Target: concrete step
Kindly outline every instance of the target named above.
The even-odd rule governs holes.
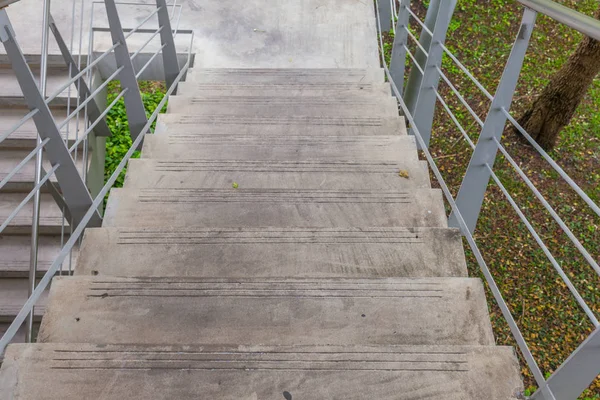
[[[29,161],[14,175],[10,179],[5,186],[0,189],[0,192],[17,192],[28,193],[34,188],[35,161],[35,156]],[[0,152],[0,181],[6,178],[12,171],[17,166],[21,163],[30,152],[30,150],[16,149],[2,149]],[[76,165],[81,175],[84,167],[82,152],[78,152],[78,159]],[[43,168],[47,171],[51,170],[51,163],[44,157]],[[50,177],[50,181],[56,183],[56,177],[54,174]],[[88,163],[91,159],[91,151],[88,154]],[[46,189],[42,188],[43,192]]]
[[[24,278],[28,277],[30,265],[30,253],[31,239],[29,235],[6,236],[0,236],[0,278]],[[62,247],[60,234],[57,236],[42,236],[39,238],[38,257],[38,276],[41,277],[45,273],[55,260]],[[77,263],[78,250],[78,246],[75,246],[71,257],[67,258],[63,266],[64,271],[74,270]],[[68,239],[68,229],[63,241],[65,243]]]
[[[430,228],[355,228],[341,229],[307,228],[241,228],[227,229],[187,228],[127,228],[90,228],[86,230],[76,271],[78,275],[136,276],[145,277],[216,277],[220,278],[287,277],[422,277],[468,276],[461,236],[458,230]]]
[[[169,99],[168,111],[203,116],[223,115],[244,116],[270,116],[274,117],[303,115],[333,117],[343,117],[372,116],[391,117],[398,116],[398,105],[396,99],[389,96],[346,98],[290,97],[258,97],[254,96],[244,97],[207,97],[185,96],[174,96]]]
[[[447,220],[441,191],[437,189],[413,189],[405,191],[306,189],[259,189],[239,187],[220,189],[181,189],[177,188],[147,189],[113,189],[109,197],[103,223],[104,227],[158,227],[162,226],[185,227],[281,227],[323,227],[328,228],[366,226],[395,227],[447,227]]]
[[[156,132],[161,134],[166,133],[173,135],[227,135],[236,134],[241,136],[248,135],[268,134],[272,135],[276,134],[290,136],[367,136],[390,135],[406,135],[406,126],[403,118],[399,117],[384,118],[380,117],[322,117],[306,116],[252,117],[224,115],[200,116],[176,113],[159,114]]]
[[[134,159],[129,162],[125,184],[125,188],[168,188],[176,184],[181,189],[216,188],[232,188],[235,183],[244,188],[282,189],[325,188],[332,190],[362,189],[367,190],[401,190],[411,188],[430,188],[430,182],[427,162],[402,161],[396,162],[304,161],[290,162],[280,161],[190,160],[164,160]]]
[[[147,135],[143,144],[142,158],[149,159],[178,159],[184,154],[187,159],[238,160],[304,161],[317,160],[337,161],[341,160],[396,161],[418,160],[415,139],[410,136],[292,136],[280,135],[242,136],[234,134],[224,135],[199,136],[195,135]]]
[[[0,143],[0,149],[8,148],[35,149],[38,133],[34,121],[30,119],[22,125],[22,126]],[[0,121],[3,127],[0,134],[5,133],[22,119],[30,110],[23,108],[0,108]],[[79,128],[79,135],[83,134],[85,127],[82,113],[78,123],[78,118],[73,118],[68,125],[68,131],[66,125],[61,131],[65,139],[68,135],[69,141],[69,146],[73,145],[77,137],[77,128]],[[61,123],[67,118],[68,114],[66,108],[52,108],[52,110],[56,123]]]
[[[63,220],[61,211],[50,194],[41,194],[39,232],[42,235],[58,235],[61,233]],[[19,212],[2,233],[4,235],[9,235],[13,234],[20,235],[28,235],[31,233],[33,202],[32,198]],[[0,193],[0,220],[3,224],[11,214],[26,196],[26,193]],[[69,224],[65,219],[65,232],[69,232]]]
[[[56,277],[53,282],[47,310],[38,335],[38,342],[114,344],[136,343],[141,344],[209,344],[232,343],[239,345],[267,344],[272,345],[350,345],[361,344],[378,345],[391,344],[414,345],[493,345],[494,341],[482,283],[479,279],[463,278],[435,278],[417,279],[395,278],[361,279],[276,279],[270,278],[248,279],[128,278],[90,277]]]
[[[0,279],[0,322],[5,323],[12,323],[12,322],[27,300],[28,296],[28,279]],[[48,291],[45,291],[34,310],[34,317],[39,321],[46,310],[46,306],[48,297]]]
[[[224,68],[212,69],[192,68],[185,79],[189,82],[228,84],[238,84],[242,85],[247,84],[267,83],[272,84],[298,84],[313,83],[326,84],[334,86],[341,83],[345,84],[368,83],[384,83],[384,73],[383,69],[376,68],[362,69],[324,69],[320,68],[308,69],[278,68],[268,69],[245,68],[231,69]]]
[[[22,90],[17,80],[13,70],[5,66],[0,69],[0,105],[4,107],[9,106],[26,106],[27,104],[24,98]],[[47,83],[47,96],[52,94],[66,83],[70,79],[67,67],[56,68],[48,68]],[[76,106],[77,98],[77,90],[74,85],[71,85],[70,97],[67,88],[51,102],[51,106],[68,106],[69,98],[71,107]],[[32,70],[37,81],[39,82],[39,69],[34,66]]]
[[[274,96],[279,97],[283,96],[296,97],[308,96],[325,98],[329,97],[334,98],[350,97],[371,95],[372,96],[390,96],[392,92],[391,87],[389,83],[373,83],[369,82],[361,83],[299,83],[295,84],[291,83],[233,83],[229,82],[219,83],[202,83],[194,81],[187,81],[178,85],[178,95],[211,96],[258,96],[267,97]]]
[[[71,344],[10,345],[0,375],[0,397],[11,400],[17,392],[22,399],[52,399],[79,400],[83,392],[88,399],[118,400],[175,399],[292,399],[312,400],[335,399],[358,400],[370,399],[389,400],[437,399],[454,400],[516,400],[523,389],[519,376],[519,365],[513,350],[508,347],[484,346],[255,346],[248,347],[228,346],[160,346]]]

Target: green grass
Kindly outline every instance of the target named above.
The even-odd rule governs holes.
[[[546,376],[552,373],[587,336],[593,328],[553,268],[496,185],[489,184],[476,234],[477,243],[535,357]],[[519,27],[523,8],[513,0],[458,0],[457,10],[448,35],[447,45],[491,93],[495,91]],[[498,156],[495,171],[596,315],[600,315],[600,284],[596,274],[504,158]],[[504,134],[503,144],[590,253],[595,260],[600,260],[600,218],[589,209],[577,195],[538,154],[507,129]],[[557,146],[550,154],[595,202],[600,201],[600,80],[596,79],[572,122],[562,133]],[[550,75],[560,67],[582,38],[578,33],[540,15],[515,96],[513,115],[518,116],[546,84]],[[457,193],[472,153],[459,131],[438,103],[430,149],[453,194]],[[443,69],[479,116],[484,120],[490,105],[489,101],[447,57],[443,59]],[[439,91],[475,143],[481,128],[442,81]],[[489,309],[498,344],[516,346],[506,323],[488,290]],[[562,0],[563,4],[590,15],[599,6],[596,0]],[[600,398],[600,381],[596,380],[582,398]],[[482,276],[474,257],[467,251],[469,270],[472,276]],[[529,392],[535,391],[534,380],[523,362],[522,370]],[[413,2],[420,16],[424,16],[425,9],[418,6],[422,2]],[[413,23],[410,27],[417,33],[417,25]]]
[[[105,175],[105,183],[114,172],[124,156],[130,148],[132,143],[129,128],[125,106],[123,98],[121,98],[115,105],[107,115],[107,123],[113,135],[106,140]],[[166,90],[162,83],[150,81],[142,81],[139,84],[147,117],[149,118],[162,100]],[[119,82],[111,82],[108,86],[108,93],[107,104],[111,104],[121,91]],[[113,187],[122,187],[126,172],[126,167],[119,176]],[[136,151],[131,158],[139,158],[140,152]],[[165,105],[161,112],[166,112],[167,105]],[[154,131],[155,122],[150,129]]]

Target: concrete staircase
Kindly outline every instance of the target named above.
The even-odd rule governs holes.
[[[0,398],[5,399],[324,399],[479,399],[516,399],[522,389],[517,359],[512,348],[495,346],[481,280],[468,278],[461,238],[457,230],[448,229],[440,190],[431,189],[426,165],[418,159],[414,138],[408,136],[381,70],[201,70],[191,71],[179,94],[170,100],[169,113],[161,117],[156,135],[146,137],[141,159],[131,161],[124,188],[112,190],[103,227],[86,231],[75,276],[55,278],[37,344],[9,346],[0,375]]]
[[[32,217],[32,201],[26,206],[0,235],[0,334],[1,336],[27,299]],[[47,189],[43,189],[40,211],[40,244],[38,270],[38,276],[42,276],[54,260],[61,248],[61,233],[63,229],[62,212]],[[0,119],[2,133],[7,131],[29,112],[20,87],[9,64],[0,65]],[[30,120],[0,143],[0,180],[4,179],[36,146],[37,131],[33,120]],[[25,197],[34,188],[35,158],[32,158],[0,191],[0,223],[3,223]],[[48,70],[47,93],[51,94],[66,82],[69,76],[68,70],[60,60],[51,63]],[[51,108],[58,123],[64,120],[69,113],[67,108],[69,95],[66,90],[52,101]],[[69,144],[73,146],[76,136],[77,120],[73,119],[69,125]],[[36,322],[40,321],[45,305],[46,295],[36,310]],[[31,68],[35,75],[39,77],[39,66],[36,62],[36,57],[28,56],[31,61]],[[71,109],[76,107],[76,92],[73,87],[70,94]],[[80,147],[78,161],[79,171],[83,170],[82,147]],[[64,228],[66,241],[70,229],[67,220]],[[24,342],[24,331],[15,340]],[[84,121],[80,119],[78,129],[82,130]],[[46,171],[52,167],[45,161],[44,166]],[[52,176],[51,181],[56,183],[56,179]],[[76,262],[76,253],[72,265]]]

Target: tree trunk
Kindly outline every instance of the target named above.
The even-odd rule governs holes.
[[[518,122],[544,149],[549,150],[553,148],[560,132],[570,121],[596,75],[600,72],[600,42],[586,36],[580,43],[575,51],[561,68],[551,78],[549,83],[533,103],[528,111],[524,113]],[[600,8],[595,12],[595,17],[600,19]]]

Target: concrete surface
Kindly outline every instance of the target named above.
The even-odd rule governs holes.
[[[16,400],[35,399],[40,400],[75,399],[85,392],[88,399],[123,400],[218,399],[222,400],[281,399],[323,400],[328,399],[363,400],[368,399],[391,400],[435,399],[454,400],[476,399],[497,400],[515,400],[523,387],[518,378],[519,366],[511,348],[486,346],[240,346],[233,345],[167,346],[58,344],[12,345],[6,355],[0,380],[0,396],[4,399]]]
[[[239,187],[220,189],[183,189],[179,188],[143,189],[112,189],[105,212],[103,226],[108,227],[159,227],[163,226],[186,227],[264,227],[358,227],[370,225],[384,227],[406,226],[417,227],[448,227],[440,189],[419,189],[403,192],[397,190],[393,191],[332,190],[328,188],[318,189],[259,189]]]
[[[214,161],[192,160],[164,160],[134,159],[129,162],[126,179],[128,188],[168,188],[176,183],[179,188],[199,189],[204,188],[232,188],[235,182],[245,188],[281,189],[324,188],[332,190],[350,190],[354,188],[360,188],[364,190],[391,190],[404,191],[411,188],[430,188],[430,179],[426,162],[403,161],[393,162],[309,161],[287,162],[265,161],[236,161],[232,160]]]
[[[155,133],[186,136],[193,135],[247,135],[258,136],[262,135],[311,136],[378,136],[407,135],[404,119],[396,117],[390,118],[375,117],[351,118],[321,118],[306,116],[281,117],[277,118],[256,116],[252,117],[239,117],[230,115],[222,116],[217,115],[199,117],[194,115],[173,113],[159,115]]]
[[[305,277],[418,277],[467,276],[461,235],[454,229],[409,228],[374,228],[330,229],[320,228],[304,229],[289,227],[283,229],[267,228],[254,229],[241,227],[232,229],[188,228],[162,228],[109,228],[87,229],[84,238],[76,274],[87,275],[171,277]]]
[[[303,68],[379,68],[374,11],[372,3],[359,0],[223,0],[215,2],[207,2],[199,0],[178,0],[182,7],[179,29],[194,29],[195,38],[193,51],[196,55],[195,66],[218,68],[228,67]],[[23,0],[7,8],[23,52],[31,54],[40,54],[42,8],[37,0]],[[72,0],[53,0],[51,11],[66,42],[70,44],[71,28],[76,36],[74,48],[79,49],[80,20],[83,15],[83,39],[81,43],[82,53],[87,54],[92,2],[84,2],[83,11],[78,1],[74,10]],[[134,28],[157,6],[150,0],[143,0],[147,5],[119,5],[123,27]],[[112,45],[109,33],[95,33],[94,50],[102,51]],[[106,14],[102,4],[95,4],[94,26],[107,28]],[[149,38],[149,34],[135,34],[127,41],[131,49],[139,48]],[[179,34],[178,39],[178,52],[188,52],[189,35]],[[160,45],[157,37],[148,47],[148,52],[153,52]],[[143,27],[156,28],[155,17]],[[51,41],[52,53],[59,53],[56,45]],[[73,12],[76,18],[72,24]]]
[[[167,159],[178,159],[184,154],[187,159],[240,160],[264,160],[287,161],[318,160],[362,160],[375,161],[418,160],[414,136],[324,136],[320,135],[294,136],[282,134],[263,134],[251,136],[235,134],[211,135],[147,135],[143,144],[142,158]],[[294,118],[297,124],[301,124],[301,118]],[[219,116],[207,116],[208,121]],[[281,118],[272,118],[277,123]]]
[[[357,344],[450,345],[493,345],[494,341],[482,283],[479,279],[453,278],[404,279],[400,278],[355,279],[332,278],[244,279],[211,279],[159,278],[135,279],[79,276],[54,278],[47,310],[40,329],[38,342],[92,343],[101,344],[207,344],[234,343],[238,345],[266,344],[273,345],[353,345]]]

